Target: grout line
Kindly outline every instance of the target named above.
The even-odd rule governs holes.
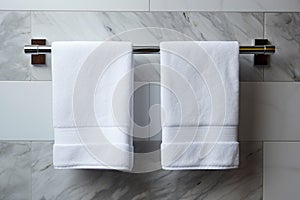
[[[150,84],[148,81],[148,116],[150,119],[149,114],[149,113],[151,102],[151,91]],[[146,141],[150,141],[150,133],[151,135],[150,130],[150,126],[148,123],[147,127],[148,125],[148,135],[147,133],[148,137],[148,140]],[[150,3],[150,0],[149,1]],[[150,124],[150,121],[149,122]]]
[[[1,142],[4,143],[11,143],[15,144],[26,143],[30,144],[35,143],[52,143],[55,141],[53,140],[0,140],[0,144]]]
[[[149,8],[145,10],[141,9],[133,10],[135,9],[129,10],[115,10],[111,9],[105,10],[85,9],[87,10],[79,9],[68,10],[64,9],[47,9],[49,10],[43,9],[35,9],[31,10],[27,9],[20,10],[12,9],[0,9],[0,12],[24,12],[28,11],[35,12],[150,12],[148,11],[155,12],[191,12],[196,13],[194,12],[213,13],[300,13],[300,11],[299,10],[283,11],[272,11],[252,10],[247,10],[243,11],[239,10],[217,10],[219,11],[213,10],[194,10],[184,9],[180,10],[175,9],[155,10],[150,10],[151,0],[148,0],[148,2]]]
[[[53,144],[54,140],[0,140],[0,143],[9,143],[20,144],[25,143],[33,145],[31,144],[35,143],[48,143]],[[298,140],[291,141],[277,140],[259,140],[261,141],[255,140],[249,140],[245,141],[243,140],[239,140],[240,143],[247,143],[252,142],[250,143],[262,142],[263,144],[268,143],[300,143],[300,141]]]
[[[262,142],[267,143],[300,143],[300,140],[285,140],[287,141],[283,140],[265,140]]]
[[[239,142],[256,142],[271,143],[300,143],[300,140],[239,140]]]
[[[265,13],[263,13],[263,39],[265,39]],[[265,82],[265,66],[263,66],[263,71],[262,69],[263,75],[263,82]]]
[[[33,68],[32,68],[33,66],[31,64],[31,54],[30,56],[28,65],[29,67],[29,81],[32,81],[32,72]],[[31,39],[32,37],[32,12],[30,9],[29,14],[29,19],[30,31],[30,35],[29,33]]]
[[[266,38],[265,34],[266,20],[266,14],[264,11],[263,16],[263,38],[265,39]]]
[[[54,139],[50,140],[24,140],[26,139],[20,140],[1,140],[0,138],[0,142],[7,143],[17,143],[15,144],[22,143],[53,143],[54,141]],[[300,143],[300,140],[240,140],[238,141],[242,143],[251,142],[255,142],[272,143]]]
[[[30,142],[30,199],[32,199],[32,191],[33,187],[32,182],[32,166],[33,161],[32,157],[33,159],[32,152],[32,142]]]
[[[265,142],[262,142],[262,198],[264,198],[264,148]]]

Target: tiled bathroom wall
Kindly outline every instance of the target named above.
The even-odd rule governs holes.
[[[40,12],[36,11],[32,12],[26,11],[0,11],[1,31],[1,41],[2,45],[0,50],[3,57],[0,61],[0,80],[18,81],[35,80],[51,80],[50,58],[48,66],[36,67],[32,67],[29,63],[29,57],[21,52],[24,44],[29,44],[31,38],[46,38],[49,44],[53,41],[66,40],[130,40],[136,45],[146,44],[153,45],[157,45],[160,41],[173,40],[238,40],[242,46],[251,44],[254,38],[268,38],[272,44],[277,45],[277,52],[271,59],[271,63],[270,67],[262,69],[253,67],[252,55],[241,55],[240,76],[241,81],[297,81],[299,78],[299,27],[300,17],[299,13],[250,13],[194,12],[84,12]],[[137,81],[142,81],[157,80],[158,72],[147,72],[146,78],[143,74],[135,76]],[[141,55],[136,61],[138,65],[150,62],[158,62],[158,57],[154,58],[150,58]]]
[[[279,153],[280,157],[299,152],[300,142],[289,143],[300,139],[297,109],[292,109],[290,104],[297,104],[300,88],[300,84],[294,82],[300,80],[300,13],[202,12],[121,12],[41,11],[0,11],[0,91],[3,93],[18,94],[10,97],[21,98],[25,96],[22,105],[14,99],[14,104],[24,108],[24,116],[9,116],[11,120],[6,121],[9,110],[0,114],[1,122],[7,122],[0,125],[0,164],[0,199],[125,199],[201,199],[210,200],[219,199],[238,200],[274,199],[277,191],[285,195],[285,190],[273,189],[283,187],[281,183],[270,185],[273,181],[285,180],[287,185],[289,180],[277,174],[288,173],[288,177],[298,177],[299,161],[292,164],[296,172],[290,172],[288,164],[277,168],[269,167],[275,162],[274,166],[289,161],[289,159],[276,159],[277,149],[287,148]],[[242,98],[240,128],[241,167],[237,170],[219,171],[158,171],[141,174],[131,174],[114,171],[84,170],[54,170],[52,164],[52,140],[47,137],[42,138],[43,134],[51,134],[51,101],[38,104],[34,100],[44,101],[47,95],[51,96],[51,60],[48,54],[46,66],[32,66],[28,55],[23,54],[23,46],[30,43],[30,38],[46,38],[48,43],[61,40],[130,40],[136,45],[157,45],[160,41],[173,40],[238,40],[241,45],[250,45],[255,38],[268,38],[279,50],[271,57],[270,66],[264,68],[253,67],[253,55],[240,55],[241,100]],[[159,55],[135,55],[134,59],[136,69],[134,78],[136,86],[143,83],[148,83],[135,93],[135,117],[136,123],[142,126],[150,123],[149,110],[152,105],[159,103]],[[153,143],[159,144],[160,135],[152,133],[155,127],[150,127],[147,133],[135,133],[137,149]],[[43,91],[36,89],[37,95],[44,98],[31,97],[32,83],[45,84]],[[39,126],[34,116],[40,116],[42,111],[47,113],[45,125]],[[15,91],[17,87],[2,86],[17,81],[25,86]],[[298,193],[297,188],[292,188],[287,192],[293,200]],[[9,99],[1,98],[0,107],[4,109],[10,103]],[[29,137],[17,136],[21,127]],[[154,119],[159,119],[159,112],[153,112]],[[23,123],[18,123],[18,119],[31,119]],[[153,126],[160,126],[158,120]],[[299,183],[295,178],[293,185]],[[259,114],[262,108],[264,115]]]
[[[132,174],[114,171],[92,170],[54,170],[52,164],[52,143],[46,142],[17,143],[7,142],[1,142],[1,155],[0,160],[2,164],[0,168],[0,199],[96,199],[109,199],[147,199],[151,200],[172,199],[262,199],[262,142],[243,142],[241,145],[241,164],[240,168],[236,170],[218,171],[166,171],[160,170],[153,172]]]

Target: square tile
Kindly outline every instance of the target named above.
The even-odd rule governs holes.
[[[300,13],[265,13],[265,38],[268,38],[272,44],[276,45],[276,53],[271,56],[270,68],[265,68],[264,75],[264,81],[300,81],[300,38],[299,34],[300,30]]]
[[[104,10],[109,11],[107,10],[116,11],[149,11],[149,0],[129,0],[125,2],[124,1],[114,0],[107,1],[105,0],[101,0],[93,1],[95,0],[77,1],[70,1],[68,0],[63,2],[59,0],[47,1],[42,1],[32,0],[24,4],[17,0],[11,0],[6,2],[1,5],[1,9],[8,10],[80,10],[78,11],[85,10]]]
[[[173,172],[178,174],[176,187],[177,199],[202,199],[206,200],[223,199],[229,199],[258,200],[262,199],[262,143],[258,142],[242,142],[240,145],[240,165],[239,169],[229,170],[186,171],[178,172]]]
[[[299,122],[300,114],[300,83],[290,82],[264,82],[256,83],[240,83],[240,109],[239,132],[239,139],[243,141],[254,141],[252,140],[261,141],[276,141],[280,140],[283,141],[300,140],[300,126]]]
[[[24,45],[30,43],[30,28],[30,12],[8,11],[0,11],[0,44],[1,42],[0,51],[1,58],[0,61],[0,81],[15,81],[30,80],[30,61],[29,56],[24,54],[23,49]]]
[[[134,68],[135,66],[134,77],[135,81],[140,82],[160,82],[160,56],[156,54],[154,55],[134,55],[133,60],[134,58]]]
[[[290,200],[295,199],[299,199],[300,193],[299,189],[300,181],[300,163],[299,159],[300,149],[300,142],[264,142],[264,183],[263,187],[264,189],[264,200],[284,199],[288,199]]]
[[[149,83],[143,82],[135,82],[134,85],[135,86],[133,106],[134,108],[134,114],[133,119],[134,117],[134,122],[133,135],[135,140],[141,140],[143,141],[148,140],[149,136],[149,113],[148,115],[150,97],[148,96],[150,95],[149,90]]]
[[[149,111],[150,119],[149,130],[149,134],[150,140],[155,141],[161,141],[162,134],[161,119],[162,112],[161,109],[161,87],[159,83],[150,83],[150,102]]]
[[[0,92],[1,96],[0,101],[0,123],[1,121],[0,130],[0,140],[24,141],[41,140],[53,140],[54,137],[52,121],[52,83],[49,81],[0,81]]]
[[[210,1],[188,0],[163,0],[165,1],[157,0],[151,0],[150,5],[150,11],[178,11],[182,10],[187,11],[227,11],[248,12],[255,11],[259,12],[282,11],[288,12],[289,11],[298,11],[300,7],[300,3],[298,1],[290,0],[283,1],[279,0],[265,1],[267,0],[261,1],[251,1],[241,0],[237,1],[219,0]]]
[[[0,164],[1,162],[0,169],[0,199],[11,200],[27,200],[31,199],[31,167],[30,163],[31,157],[31,151],[30,142],[26,143],[1,142],[0,142]]]

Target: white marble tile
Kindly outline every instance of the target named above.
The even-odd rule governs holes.
[[[240,169],[235,170],[213,171],[171,171],[159,170],[154,172],[133,174],[115,171],[93,170],[54,170],[52,164],[52,143],[33,143],[32,146],[33,153],[32,154],[33,161],[32,166],[32,191],[33,199],[75,199],[120,199],[124,200],[135,199],[157,200],[166,199],[202,199],[206,200],[223,199],[230,199],[257,200],[262,199],[262,144],[259,142],[243,142],[241,145],[241,164]]]
[[[32,0],[27,0],[25,4],[23,0],[12,0],[8,1],[1,2],[1,9],[4,10],[88,10],[111,11],[149,11],[149,0],[129,0],[125,1],[119,0],[112,0],[108,1],[104,0],[84,0],[86,1],[78,0],[63,0],[65,1],[57,0],[46,1]]]
[[[31,156],[30,147],[30,143],[20,143],[4,142],[0,142],[0,164],[1,162],[0,169],[0,199],[7,200],[27,200],[31,199],[31,167],[30,162]]]
[[[47,54],[49,55],[46,55],[46,64],[38,65],[30,65],[30,72],[31,80],[34,81],[50,81],[52,80],[52,76],[51,59],[51,55]]]
[[[264,200],[275,200],[284,199],[295,200],[299,199],[300,195],[299,187],[300,183],[300,163],[299,159],[300,149],[300,143],[296,142],[265,142],[264,145],[264,183],[263,188],[264,192]]]
[[[177,199],[187,200],[194,199],[212,200],[217,199],[229,199],[258,200],[262,199],[262,143],[255,142],[240,143],[240,168],[235,170],[226,170],[220,171],[216,170],[208,171],[185,171],[178,173],[176,188]]]
[[[284,140],[288,141],[295,140],[300,140],[300,126],[299,122],[300,116],[300,83],[290,82],[262,82],[260,83],[241,83],[240,92],[240,112],[239,135],[239,139],[244,141],[251,140]]]
[[[52,82],[34,81],[20,81],[16,82],[10,81],[4,82],[3,80],[0,84],[0,92],[1,96],[0,101],[0,140],[53,140],[52,115]]]
[[[134,71],[135,77],[135,81],[144,82],[142,81],[153,82],[160,82],[160,59],[159,55],[134,55],[134,59],[135,73]]]
[[[143,173],[145,178],[149,179],[150,177],[151,176],[146,173],[152,172],[155,176],[157,171],[162,169],[161,162],[161,150],[160,152],[161,141],[153,141],[149,140],[145,141],[134,141],[134,153],[135,151],[134,158],[134,166],[132,171],[137,174],[138,173]],[[155,186],[155,184],[152,185]]]
[[[148,193],[148,186],[143,178],[138,174],[131,174],[117,171],[99,170],[57,170],[53,169],[52,160],[52,144],[48,143],[33,143],[32,146],[33,153],[32,174],[32,199],[44,199],[48,200],[57,199],[71,199],[75,200],[84,199],[102,199],[100,200],[121,199],[125,200],[128,199],[147,199]]]
[[[296,0],[288,0],[284,1],[276,0],[253,0],[249,1],[245,0],[241,0],[237,1],[233,0],[214,0],[210,1],[200,0],[163,0],[165,1],[157,0],[150,0],[150,10],[153,11],[248,11],[252,11],[267,12],[276,11],[280,12],[285,11],[293,11],[297,12],[300,8],[300,2]]]
[[[135,138],[135,140],[139,140],[141,141],[148,140],[149,134],[149,113],[148,115],[150,97],[149,96],[149,83],[141,82],[135,82],[134,85],[134,99],[133,103],[134,111],[134,123],[133,134]]]
[[[264,73],[264,77],[265,81],[300,81],[300,38],[299,34],[300,28],[300,13],[265,13],[265,37],[269,39],[272,44],[276,45],[276,54],[271,56],[271,60],[270,67],[265,69]]]
[[[299,100],[300,96],[300,83],[290,82],[242,82],[240,86],[240,114],[239,139],[242,141],[283,140],[287,141],[294,140],[300,140],[300,126],[298,122],[300,110]],[[0,117],[2,124],[0,127],[0,139],[5,140],[53,140],[52,120],[51,113],[52,108],[51,99],[51,82],[0,82],[0,92],[2,96],[0,100],[0,106],[1,110]],[[146,137],[155,135],[160,119],[160,111],[153,108],[149,110],[149,106],[159,102],[159,86],[151,82],[150,97],[147,89],[138,91],[139,96],[135,105],[136,110],[135,119],[138,124],[143,126],[148,125],[149,130],[144,133],[139,130],[136,134],[141,134]],[[149,117],[152,116],[153,120],[151,125]],[[136,84],[136,86],[145,84],[141,82]],[[157,139],[161,136],[158,133],[155,140]]]
[[[127,40],[131,41],[136,45],[158,45],[160,41],[175,40],[237,40],[242,44],[250,44],[254,38],[259,38],[263,37],[263,13],[219,13],[213,12],[209,13],[195,12],[153,12],[149,13],[141,12],[32,12],[32,36],[35,38],[47,38],[48,42],[64,40]],[[263,76],[262,70],[253,67],[252,56],[246,55],[241,55],[241,80],[248,81],[261,81]],[[34,75],[35,79],[43,79],[49,72],[50,62],[47,68],[42,68]],[[145,81],[152,81],[150,77],[157,77],[156,69],[151,72]],[[135,63],[142,63],[145,61],[138,61]]]
[[[30,61],[28,56],[23,53],[23,46],[30,41],[30,13],[28,12],[4,11],[0,11],[0,56],[0,81],[7,80],[17,81],[18,80],[30,80],[30,72],[29,63]]]
[[[150,83],[150,107],[149,112],[151,121],[149,129],[149,136],[151,141],[161,141],[162,134],[161,121],[161,114],[162,116],[161,109],[161,103],[160,88],[160,84],[158,83]]]

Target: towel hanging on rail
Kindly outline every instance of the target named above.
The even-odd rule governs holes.
[[[239,73],[238,42],[162,42],[161,47],[161,101],[163,112],[162,143],[161,147],[162,163],[163,169],[170,170],[209,169],[229,169],[238,167],[239,159],[239,146],[237,139],[239,85]]]
[[[64,169],[105,169],[132,170],[133,164],[132,129],[130,115],[132,107],[130,100],[133,90],[132,86],[133,82],[132,69],[132,46],[130,42],[53,42],[52,66],[53,84],[53,122],[55,134],[54,153],[53,161],[55,168]]]

